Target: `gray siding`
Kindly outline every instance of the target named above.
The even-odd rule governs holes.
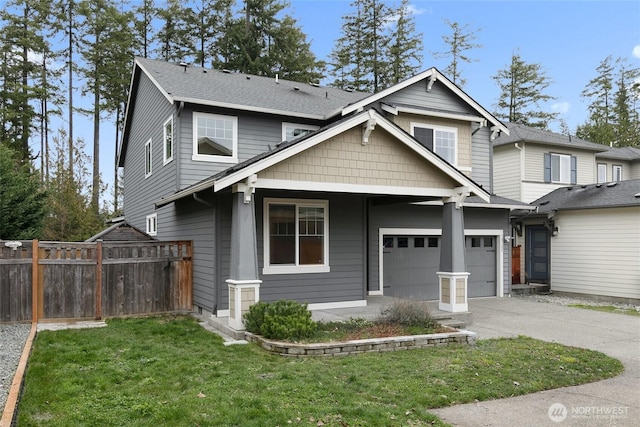
[[[147,215],[154,213],[154,202],[163,196],[175,192],[175,183],[176,153],[173,161],[163,166],[163,123],[173,114],[173,107],[143,73],[138,87],[136,111],[132,118],[127,151],[124,166],[124,211],[127,221],[132,225],[144,231],[146,227],[145,219]],[[152,142],[152,174],[145,179],[145,144],[150,138]]]
[[[490,141],[490,136],[491,132],[489,127],[484,127],[473,135],[472,142],[472,179],[490,193],[493,193],[493,160],[492,145]],[[472,124],[473,130],[477,129],[477,124]]]
[[[379,228],[389,228],[442,229],[442,206],[425,206],[405,204],[396,204],[394,205],[370,206],[369,213],[368,247],[369,255],[368,278],[368,290],[379,290]],[[465,229],[501,229],[505,236],[510,235],[509,210],[493,209],[465,208],[464,215]],[[504,293],[510,292],[510,259],[511,249],[509,244],[504,245],[503,261]]]

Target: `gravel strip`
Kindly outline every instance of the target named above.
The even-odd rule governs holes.
[[[23,349],[30,332],[31,324],[0,324],[0,417],[5,405],[12,384],[16,369],[19,363]]]
[[[592,299],[580,298],[563,296],[539,294],[519,295],[515,294],[512,296],[519,298],[532,300],[538,302],[548,303],[566,306],[572,304],[579,304],[591,306],[612,306],[621,309],[632,309],[640,312],[640,305],[626,304],[607,301],[596,301]]]

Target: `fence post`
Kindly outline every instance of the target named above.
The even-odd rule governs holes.
[[[38,284],[39,268],[38,264],[39,258],[39,240],[33,240],[32,243],[32,323],[38,323]]]
[[[97,244],[97,251],[96,255],[97,259],[96,278],[96,305],[95,309],[96,319],[101,319],[101,311],[102,289],[102,257],[103,253],[102,249],[102,241],[98,239]]]

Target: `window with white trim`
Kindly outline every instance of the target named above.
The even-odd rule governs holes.
[[[315,273],[329,271],[328,254],[328,201],[321,200],[264,199],[264,274]]]
[[[152,140],[150,139],[146,142],[145,147],[145,178],[146,178],[152,174]]]
[[[428,149],[434,152],[451,164],[455,166],[457,163],[457,128],[451,127],[436,126],[417,123],[411,123],[411,132],[415,139]]]
[[[165,164],[173,160],[173,117],[170,117],[163,125],[163,138],[164,142],[163,147],[163,154],[164,164]]]
[[[238,135],[238,121],[237,117],[194,112],[193,117],[193,160],[233,163],[237,163]]]
[[[612,168],[612,180],[615,182],[622,181],[622,165],[613,165]]]
[[[155,214],[147,215],[146,218],[146,233],[151,236],[156,236],[157,234],[157,213],[153,213]]]
[[[548,183],[567,184],[577,184],[577,158],[568,154],[544,153],[544,181]]]
[[[292,140],[310,133],[320,128],[318,126],[292,123],[282,122],[282,141],[290,141]]]
[[[607,181],[607,167],[606,163],[598,163],[597,166],[597,183],[603,183]]]

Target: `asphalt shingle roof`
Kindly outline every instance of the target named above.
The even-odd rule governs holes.
[[[559,188],[533,202],[532,204],[538,206],[538,213],[544,213],[556,210],[598,208],[632,206],[640,206],[640,180],[628,180],[611,183],[580,185]]]
[[[599,158],[631,161],[640,160],[640,149],[633,147],[620,147],[618,148],[609,148],[608,151],[601,153],[597,153],[595,157]]]
[[[506,123],[510,134],[506,135],[502,134],[492,142],[494,147],[520,142],[531,142],[578,149],[603,152],[608,150],[609,147],[572,137],[536,128],[526,126],[514,123]]]
[[[138,62],[157,83],[166,92],[174,99],[212,105],[239,106],[243,109],[267,110],[287,114],[323,119],[337,113],[346,106],[370,96],[371,94],[296,82],[259,76],[203,68],[190,65],[184,66],[179,64],[141,58],[137,58]]]

